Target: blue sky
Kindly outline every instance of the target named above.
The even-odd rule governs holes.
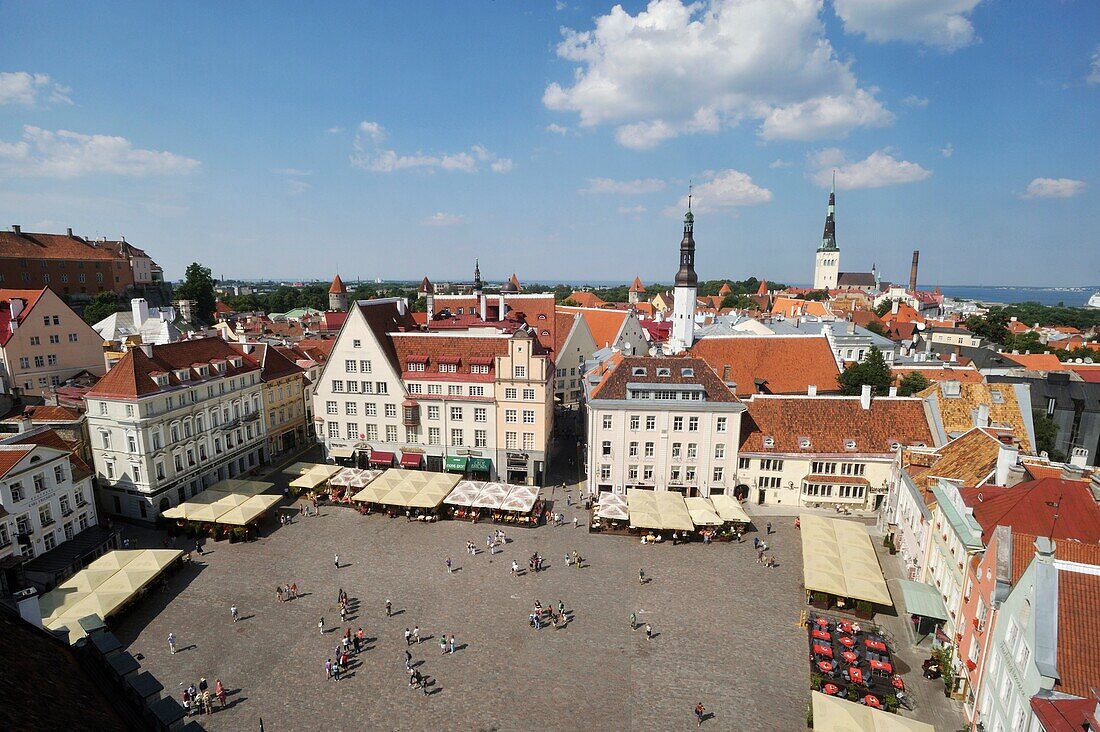
[[[312,4],[4,2],[0,9],[0,164],[0,225],[125,238],[147,249],[174,279],[195,259],[224,276],[295,278],[469,278],[475,256],[490,279],[517,273],[522,281],[668,279],[675,273],[683,203],[689,179],[696,185],[699,276],[808,282],[821,231],[830,170],[838,169],[838,233],[843,270],[866,270],[875,262],[886,277],[903,280],[914,248],[921,249],[921,284],[1093,285],[1100,281],[1100,242],[1094,221],[1100,186],[1100,6],[1093,2],[1011,3],[986,0],[727,0],[685,7],[677,0],[621,5],[549,2]]]

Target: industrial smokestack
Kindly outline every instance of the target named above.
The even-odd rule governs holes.
[[[917,289],[917,279],[919,256],[919,250],[914,250],[912,260],[911,270],[909,284],[909,290],[915,292]]]

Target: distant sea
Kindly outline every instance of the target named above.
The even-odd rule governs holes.
[[[1028,301],[1033,301],[1050,306],[1062,305],[1070,307],[1083,307],[1094,292],[1100,292],[1100,285],[1091,287],[1073,287],[1051,288],[995,286],[958,286],[940,285],[941,291],[949,297],[993,303],[1011,304]],[[933,289],[922,284],[920,289]]]

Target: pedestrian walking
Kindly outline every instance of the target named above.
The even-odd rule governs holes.
[[[176,646],[174,633],[169,632],[167,639],[170,650],[172,654],[176,654]]]
[[[447,569],[448,573],[453,573],[452,559],[448,556],[445,562]]]
[[[439,641],[440,646],[442,655],[447,653],[447,649],[446,634],[441,634]]]
[[[325,618],[321,617],[318,622],[318,626],[320,634],[324,635],[324,619]]]
[[[706,710],[702,703],[698,702],[694,710],[695,715],[697,718],[698,726],[701,726],[702,722],[703,722]]]
[[[385,602],[385,608],[386,616],[388,617],[392,616],[392,603],[388,598]]]
[[[511,575],[515,578],[518,574],[519,566],[516,560],[513,560],[511,567]]]
[[[291,588],[290,586],[291,596],[293,599],[297,599],[298,595],[297,594],[297,588],[296,583],[292,583]]]
[[[348,608],[347,604],[341,604],[340,609],[341,622],[345,622],[347,617],[348,612]]]
[[[238,607],[234,605],[231,608],[231,615],[234,623],[239,620],[239,612]]]
[[[449,638],[449,652],[453,654],[455,651],[455,637],[452,633]]]
[[[421,640],[420,630],[418,626],[414,626],[413,633],[413,638],[415,641],[415,643],[419,645]]]
[[[215,686],[215,696],[218,700],[221,708],[225,708],[227,695],[224,687],[220,679],[216,679]]]
[[[410,651],[406,648],[405,655],[405,666],[407,670],[411,669],[412,655]]]
[[[635,612],[631,612],[630,617],[629,615],[630,624],[632,631],[637,629],[637,618]]]
[[[404,636],[406,641],[407,646],[411,644],[411,637],[412,637],[410,629],[406,628],[404,632]]]
[[[578,517],[574,516],[573,519],[573,527],[575,530],[578,526]]]
[[[647,640],[652,640],[652,626],[648,622],[645,626],[645,631]]]
[[[754,536],[753,541],[754,550],[755,549],[759,549],[760,542],[759,538]]]
[[[326,678],[330,680],[332,679],[333,665],[330,657],[325,663],[324,667],[326,674]]]
[[[333,678],[336,682],[340,680],[341,666],[339,660],[339,655],[338,657],[338,661],[333,667]]]
[[[334,566],[338,569],[340,565],[339,562],[339,558],[338,554],[334,554]]]
[[[211,715],[213,711],[212,707],[211,698],[209,690],[202,691],[202,702],[204,714]]]
[[[201,543],[197,540],[196,539],[195,546],[195,553],[199,555],[199,556],[203,556],[203,552],[202,550]]]
[[[645,577],[644,568],[639,570],[639,576],[640,584],[644,585],[645,583]]]
[[[772,532],[772,524],[770,521],[766,523],[766,535],[770,535]]]

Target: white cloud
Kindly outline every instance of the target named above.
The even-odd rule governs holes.
[[[789,168],[793,166],[792,162],[781,159],[777,159],[770,163],[768,167],[771,169],[782,169]]]
[[[665,181],[654,178],[639,179],[620,181],[607,178],[589,178],[587,187],[580,190],[581,193],[596,194],[639,195],[653,193],[663,190],[666,186]]]
[[[947,143],[944,147],[939,149],[941,156],[945,158],[949,158],[953,156],[954,150],[952,143]]]
[[[914,107],[927,107],[931,101],[926,97],[920,97],[912,94],[905,97],[901,102],[907,106]]]
[[[28,125],[23,128],[22,140],[12,143],[0,141],[0,174],[67,179],[86,175],[105,174],[136,176],[183,174],[192,172],[201,165],[199,161],[169,152],[137,149],[125,137],[82,134],[65,130],[51,131]]]
[[[0,72],[0,106],[7,104],[16,104],[24,106],[34,106],[41,101],[63,104],[73,104],[68,94],[71,90],[54,82],[48,74],[21,72]]]
[[[617,208],[617,213],[627,215],[635,215],[647,212],[647,209],[644,205],[638,204],[633,206],[625,206]]]
[[[1022,197],[1030,199],[1041,198],[1070,198],[1078,195],[1086,189],[1085,181],[1063,178],[1036,178],[1031,181]]]
[[[834,147],[830,147],[811,152],[807,156],[807,168],[814,169],[830,168],[842,164],[845,160],[845,154],[841,149]]]
[[[569,128],[553,123],[551,123],[544,129],[548,132],[559,135],[564,135],[569,132]]]
[[[467,217],[463,215],[455,214],[451,214],[444,212],[436,212],[423,221],[423,224],[427,226],[440,227],[452,226],[466,223]]]
[[[863,35],[873,42],[904,41],[934,46],[949,52],[971,44],[976,40],[974,28],[968,17],[981,0],[869,0],[833,0],[833,8],[842,21],[846,32]]]
[[[332,126],[326,130],[327,133],[332,134],[337,134],[343,132],[343,128],[339,126]]]
[[[844,136],[854,128],[890,125],[894,117],[875,97],[877,89],[861,87],[848,62],[840,60],[825,35],[821,0],[709,0],[685,6],[682,0],[652,0],[646,9],[632,16],[619,5],[597,19],[593,30],[562,29],[564,40],[556,47],[559,57],[577,64],[571,86],[552,82],[544,91],[543,104],[551,110],[577,112],[581,127],[614,125],[616,141],[629,148],[646,149],[683,134],[714,133],[748,119],[760,122],[759,134],[765,139],[813,139]]]
[[[888,148],[873,152],[865,159],[857,162],[847,163],[836,162],[809,175],[810,179],[820,186],[826,188],[831,185],[834,167],[836,168],[836,187],[841,190],[869,189],[922,181],[931,176],[932,172],[916,163],[896,159]]]
[[[555,10],[560,12],[561,11],[567,9],[568,5],[561,0],[557,0],[555,4]]]
[[[774,198],[771,191],[755,184],[749,175],[733,169],[725,169],[717,171],[705,171],[702,176],[704,182],[693,187],[692,194],[692,210],[697,213],[706,213],[719,212],[733,208],[760,204],[769,202]],[[676,216],[681,215],[688,205],[688,195],[681,197],[675,207],[668,207],[665,211],[666,215]]]
[[[473,145],[468,152],[429,154],[418,152],[411,154],[399,154],[394,150],[381,148],[379,144],[388,134],[379,123],[364,121],[359,126],[353,145],[353,152],[349,159],[352,165],[368,171],[389,173],[401,170],[416,169],[455,171],[474,173],[478,172],[480,163],[486,163],[493,172],[508,173],[513,167],[512,159],[501,157],[481,145]]]
[[[1100,46],[1098,46],[1091,57],[1090,72],[1086,80],[1088,84],[1093,85],[1100,84]]]

